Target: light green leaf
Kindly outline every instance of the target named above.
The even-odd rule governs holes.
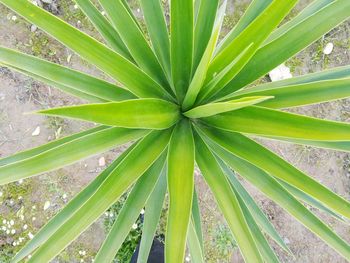
[[[48,262],[52,259],[73,241],[108,209],[113,203],[117,201],[120,196],[154,163],[165,149],[169,141],[171,134],[171,129],[164,131],[154,131],[142,139],[137,145],[117,167],[112,172],[101,185],[91,198],[81,206],[79,210],[73,214],[43,245],[39,247],[28,262],[30,263],[43,262]]]
[[[164,92],[163,88],[136,66],[120,55],[116,53],[99,42],[61,20],[37,6],[26,0],[0,0],[0,2],[4,4],[32,23],[36,25],[74,51],[86,60],[99,68],[109,75],[123,84],[126,88],[139,97],[151,97],[166,98],[170,99],[170,95]]]
[[[0,185],[5,184],[53,170],[57,169],[75,162],[79,160],[108,150],[130,141],[138,139],[146,135],[149,131],[141,130],[133,130],[122,128],[105,128],[91,133],[81,134],[59,142],[56,142],[48,146],[42,146],[31,151],[20,154],[11,159],[5,159],[5,165],[0,166]]]
[[[291,57],[305,48],[342,22],[350,16],[350,1],[346,0],[338,0],[331,3],[299,23],[279,37],[267,45],[259,49],[255,55],[239,74],[233,79],[231,81],[215,98],[219,98],[228,95],[254,81],[270,71]]]
[[[130,14],[127,8],[127,3],[123,4],[123,1],[119,0],[115,1],[105,0],[99,0],[99,1],[106,12],[112,23],[118,32],[123,41],[127,46],[132,56],[141,69],[145,71],[151,77],[164,87],[169,86],[168,82],[156,56],[147,42],[143,33],[138,26],[136,22]]]
[[[195,103],[197,96],[201,89],[206,77],[207,70],[213,54],[219,35],[223,21],[225,13],[227,1],[225,0],[224,2],[218,11],[218,16],[215,22],[213,30],[207,45],[201,58],[198,66],[194,67],[195,73],[186,94],[182,107],[184,110],[188,110]],[[203,1],[202,3],[214,2],[218,0],[212,1]]]
[[[272,177],[261,169],[260,169],[248,162],[230,153],[223,148],[213,144],[210,144],[211,147],[218,155],[223,160],[233,169],[259,189],[264,194],[279,205],[325,242],[332,247],[346,259],[350,257],[350,246],[317,217],[307,209]],[[303,183],[307,185],[307,182]]]
[[[188,228],[191,216],[192,201],[194,188],[194,145],[192,131],[190,122],[185,119],[177,124],[170,141],[168,152],[168,180],[169,202],[169,208],[166,234],[165,253],[165,261],[168,263],[174,263],[183,262],[184,258]]]
[[[292,0],[286,1],[274,0],[269,6],[265,8],[259,16],[248,26],[224,49],[214,58],[208,70],[208,77],[206,83],[207,83],[212,79],[215,74],[220,72],[230,65],[233,60],[246,49],[246,47],[253,43],[253,48],[240,59],[243,61],[238,64],[245,64],[254,54],[261,44],[279,24],[299,0]]]
[[[74,0],[94,25],[110,47],[118,53],[126,58],[131,61],[134,61],[128,49],[120,37],[118,33],[112,26],[110,23],[101,13],[90,0]]]
[[[128,154],[133,148],[137,144],[135,143],[124,152],[106,169],[99,175],[85,188],[74,197],[71,201],[42,228],[35,235],[16,255],[11,262],[16,263],[23,259],[31,253],[37,248],[41,245],[53,234],[89,199],[93,195],[103,182]]]
[[[117,101],[135,98],[135,96],[126,90],[120,88],[110,83],[105,81],[66,67],[56,64],[6,48],[0,46],[0,63],[2,63],[17,70],[31,73],[40,78],[39,80],[49,80],[49,85],[53,82],[64,86],[70,89],[90,95],[106,101]]]
[[[112,262],[115,256],[129,233],[132,226],[140,215],[140,212],[146,203],[156,184],[166,160],[166,155],[164,152],[160,158],[141,176],[133,187],[117,217],[110,231],[96,256],[94,262],[99,263],[107,263]]]
[[[194,33],[193,31],[194,23],[193,0],[171,0],[171,21],[170,25],[171,45],[171,65],[173,82],[178,100],[182,103],[190,83],[192,65]]]
[[[259,106],[278,109],[283,108],[295,107],[329,101],[350,97],[350,78],[345,78],[341,79],[318,81],[309,83],[269,88],[254,87],[250,89],[246,89],[236,93],[233,97],[234,98],[249,96],[274,96],[273,100],[262,102]]]
[[[155,187],[146,204],[145,209],[144,219],[142,233],[137,261],[137,263],[142,263],[147,262],[151,249],[159,220],[161,216],[162,210],[167,189],[167,178],[166,174],[167,172],[165,167]]]
[[[193,62],[192,73],[196,72],[198,66],[201,60],[203,60],[203,55],[208,48],[210,39],[213,38],[213,35],[215,20],[218,20],[217,14],[217,10],[219,5],[219,0],[205,0],[201,1],[195,1],[195,5],[197,5],[198,10],[197,19],[195,20],[194,33],[194,45]],[[217,40],[215,40],[214,49],[216,44]]]
[[[350,218],[350,203],[324,186],[302,172],[269,150],[252,140],[242,135],[237,133],[221,131],[216,129],[203,128],[202,129],[206,135],[226,150],[262,169],[279,179],[297,188],[316,199],[335,212],[345,217]]]
[[[227,101],[228,102],[211,103],[196,107],[182,114],[189,118],[202,118],[211,116],[226,112],[230,112],[236,110],[249,106],[260,103],[267,100],[274,98],[270,96],[257,96],[253,97],[246,97],[235,100]]]
[[[115,126],[131,128],[163,129],[169,128],[179,120],[180,116],[178,106],[167,101],[156,99],[139,99],[135,100],[130,100],[121,102],[117,102],[96,104],[87,104],[85,105],[57,108],[39,111],[38,113],[52,116],[56,116],[73,118]]]
[[[216,50],[216,54],[224,49],[244,30],[266,9],[271,3],[274,0],[253,0],[238,22],[219,44],[219,45]]]
[[[233,188],[242,199],[245,204],[249,210],[254,220],[262,229],[262,230],[278,243],[278,245],[291,255],[292,253],[266,216],[251,196],[240,183],[233,171],[232,172],[223,161],[217,158],[220,165],[224,172],[226,173],[227,177],[231,184]]]
[[[203,176],[210,188],[231,230],[243,256],[246,262],[263,262],[263,261],[256,245],[248,226],[236,196],[228,180],[211,152],[200,137],[196,133],[195,137],[196,149],[196,161],[201,171]]]
[[[217,115],[211,117],[203,118],[204,122],[212,126],[222,129],[244,133],[266,136],[271,136],[281,138],[287,138],[311,140],[330,141],[343,141],[350,140],[350,124],[345,123],[318,119],[266,108],[254,106],[250,106],[245,108],[237,110],[233,112],[225,113]]]
[[[161,4],[161,0],[140,0],[140,1],[146,24],[150,37],[152,43],[153,49],[159,60],[164,70],[169,81],[171,82],[170,55],[170,44],[169,35],[165,19],[163,13],[163,9]]]

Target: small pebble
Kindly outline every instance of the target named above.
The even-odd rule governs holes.
[[[12,21],[16,21],[17,19],[17,17],[15,15],[11,17],[11,19]]]
[[[13,230],[12,228],[11,233],[13,236],[16,232],[16,230],[14,229]]]
[[[143,208],[140,213],[142,216],[145,212],[145,210]]]
[[[74,6],[74,9],[78,9],[79,7],[76,3]]]
[[[41,130],[39,125],[37,128],[36,126],[36,129],[32,132],[32,136],[36,136],[40,135]]]
[[[33,24],[33,26],[32,24],[30,28],[31,32],[34,32],[38,29],[36,25]]]
[[[62,199],[67,199],[67,194],[63,194],[62,197]]]
[[[136,230],[138,227],[138,226],[135,222],[132,226],[132,229]]]
[[[50,204],[51,205],[49,201],[46,201],[43,208],[45,212],[48,208],[50,208]]]
[[[29,231],[28,236],[30,239],[33,239],[34,235],[30,232]]]
[[[281,65],[269,72],[269,76],[272,82],[278,81],[291,78],[293,77],[291,73],[289,68],[283,64],[281,64]]]
[[[14,220],[10,220],[9,222],[12,227],[14,224]]]
[[[27,230],[28,229],[28,225],[26,223],[23,227],[24,230]]]
[[[106,165],[106,162],[104,157],[101,157],[98,162],[100,167],[102,167]]]
[[[325,47],[323,51],[324,54],[327,55],[331,54],[334,48],[334,44],[332,43],[328,43]]]

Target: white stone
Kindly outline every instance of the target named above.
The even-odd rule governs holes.
[[[33,239],[34,235],[30,232],[29,231],[28,236],[30,239]]]
[[[138,226],[135,222],[132,226],[132,229],[136,230],[138,227]]]
[[[272,82],[278,81],[281,80],[288,79],[293,77],[290,71],[290,68],[289,68],[283,64],[281,64],[281,65],[271,71],[270,70],[269,76]]]
[[[100,167],[102,167],[106,165],[105,157],[101,157],[98,162]]]
[[[14,14],[11,18],[11,20],[16,21],[17,19],[17,18]]]
[[[331,54],[334,48],[334,44],[332,43],[328,43],[323,50],[323,52],[326,56],[327,55]]]
[[[14,220],[10,220],[9,222],[12,227],[14,224]]]
[[[11,231],[11,235],[12,233],[14,235],[16,232],[15,228],[14,230],[13,228]]]
[[[43,208],[45,212],[48,208],[50,208],[50,204],[51,205],[49,201],[46,201]]]
[[[67,194],[63,194],[62,197],[63,199],[67,199]]]
[[[0,197],[4,196],[3,195],[3,192],[0,192]]]
[[[24,230],[27,230],[28,229],[28,225],[26,223],[23,227]]]
[[[40,135],[41,130],[40,127],[41,126],[37,126],[35,130],[32,132],[32,136],[36,136]]]
[[[190,257],[188,256],[186,256],[185,260],[186,262],[190,262]]]
[[[143,208],[140,213],[142,216],[145,212],[145,210]]]

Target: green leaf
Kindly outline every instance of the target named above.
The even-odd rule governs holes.
[[[161,4],[161,0],[140,0],[140,2],[144,16],[145,21],[149,34],[152,43],[153,49],[159,60],[170,82],[171,79],[170,58],[170,44],[169,35],[165,19],[163,13],[163,9]]]
[[[250,163],[230,153],[223,148],[213,144],[210,144],[212,149],[231,167],[268,197],[279,205],[300,222],[330,246],[332,247],[346,259],[350,257],[350,246],[317,217],[307,209],[272,177],[269,174]],[[307,181],[302,183],[307,184]]]
[[[210,117],[203,118],[203,121],[208,124],[215,127],[226,130],[265,136],[271,136],[279,138],[287,138],[311,140],[330,141],[343,141],[350,140],[350,124],[345,123],[318,119],[266,108],[254,106],[250,106],[233,112],[225,113]]]
[[[288,184],[281,180],[276,180],[290,193],[296,198],[301,201],[306,203],[336,218],[344,222],[344,220],[338,215],[331,210],[326,207],[320,202],[316,200],[307,194],[295,187]]]
[[[188,243],[188,247],[191,257],[191,261],[194,263],[204,263],[204,257],[201,245],[196,230],[195,226],[193,221],[191,220],[189,224],[189,227],[187,236]]]
[[[225,173],[233,188],[237,192],[236,195],[239,195],[249,210],[254,220],[262,229],[268,235],[277,242],[278,245],[291,255],[292,253],[266,216],[251,196],[245,189],[241,184],[236,176],[232,170],[221,160],[217,158],[219,163],[221,167]]]
[[[128,48],[132,56],[141,69],[145,72],[160,84],[164,87],[168,86],[168,82],[164,74],[161,66],[157,58],[151,48],[147,42],[143,33],[138,26],[136,22],[130,14],[127,8],[127,3],[123,4],[123,1],[119,0],[115,1],[105,0],[99,0],[99,1],[109,17],[111,22],[114,26],[118,32],[123,41]]]
[[[224,49],[214,58],[208,70],[208,77],[206,83],[207,83],[212,79],[215,74],[220,72],[230,65],[233,60],[246,49],[246,47],[253,43],[253,48],[241,58],[241,62],[238,64],[245,64],[254,54],[261,44],[279,24],[299,0],[293,0],[285,1],[275,0],[248,26]]]
[[[129,233],[132,226],[140,215],[140,211],[145,205],[157,182],[165,163],[166,155],[164,152],[161,157],[140,177],[132,189],[128,197],[118,215],[112,227],[94,260],[97,263],[107,263],[112,262],[115,256]]]
[[[53,258],[73,241],[108,209],[113,203],[117,201],[120,196],[154,163],[165,149],[170,139],[171,129],[164,131],[154,131],[142,139],[131,151],[127,156],[112,172],[101,185],[91,198],[81,206],[79,210],[73,214],[43,245],[39,247],[28,262],[30,263],[43,262],[48,262]]]
[[[236,110],[249,106],[263,102],[272,98],[274,98],[270,96],[257,96],[253,97],[246,97],[235,100],[227,101],[228,102],[211,103],[196,107],[182,114],[189,118],[202,118],[211,116],[226,112],[230,112]]]
[[[57,83],[66,87],[98,98],[103,100],[112,101],[117,101],[135,98],[135,96],[126,90],[120,88],[108,82],[68,68],[28,55],[9,49],[0,46],[0,63],[2,63],[9,67],[33,74],[40,77],[40,80],[50,80],[48,84]]]
[[[103,126],[99,126],[94,128],[78,133],[59,139],[29,150],[23,151],[7,157],[0,159],[0,167],[6,165],[25,160],[33,157],[42,153],[53,149],[62,145],[91,134],[104,130],[108,129],[111,127]]]
[[[191,257],[191,261],[195,263],[204,263],[204,253],[203,238],[201,226],[200,212],[199,209],[198,199],[197,194],[195,189],[194,191],[192,207],[192,214],[189,226],[188,235],[188,246]]]
[[[145,97],[172,98],[165,92],[162,87],[132,63],[120,55],[116,53],[91,37],[69,25],[60,19],[56,17],[26,0],[0,0],[5,5],[45,31],[81,56],[81,57],[99,68],[109,75],[123,84],[126,88],[139,97]]]
[[[187,110],[193,105],[196,100],[197,96],[200,91],[205,80],[209,64],[212,58],[213,54],[219,35],[223,21],[225,13],[227,1],[225,0],[224,2],[218,11],[218,16],[215,22],[213,31],[211,35],[208,43],[206,47],[199,63],[198,67],[194,68],[195,73],[189,87],[184,100],[182,107],[183,109]],[[212,1],[203,1],[202,3],[214,2],[218,0]]]
[[[16,255],[11,262],[16,263],[23,259],[31,253],[37,248],[41,245],[53,234],[83,205],[96,191],[104,181],[111,173],[115,169],[134,147],[137,144],[135,143],[125,151],[106,169],[99,175],[86,187],[74,197],[71,201],[42,228],[35,235]]]
[[[259,49],[255,55],[239,74],[233,79],[231,81],[215,98],[219,98],[227,95],[249,84],[270,71],[285,61],[308,46],[336,26],[345,20],[350,16],[350,1],[346,0],[337,0],[339,1],[334,1],[319,11],[300,22],[282,35],[267,45]]]
[[[217,11],[219,4],[219,0],[205,0],[201,1],[196,1],[195,5],[197,5],[198,10],[197,19],[195,20],[194,33],[194,46],[192,72],[195,72],[205,52],[208,48],[210,39],[213,38],[213,35],[215,20],[218,20],[217,15]],[[214,49],[216,44],[217,40],[215,40]],[[225,4],[225,10],[226,8],[226,2]]]
[[[89,19],[94,25],[110,47],[118,53],[126,58],[131,61],[134,61],[128,49],[121,38],[116,30],[112,26],[109,22],[101,13],[90,0],[74,0]]]
[[[196,101],[196,105],[200,104],[204,104],[209,101],[210,98],[221,90],[225,86],[232,76],[236,75],[244,66],[248,62],[244,58],[251,53],[254,48],[254,43],[252,43],[246,47],[225,69],[218,73],[214,73],[213,78],[207,83],[205,85],[201,90]]]
[[[166,167],[160,176],[156,185],[146,204],[145,209],[144,219],[142,233],[139,250],[138,254],[137,263],[142,263],[147,262],[151,249],[159,220],[161,216],[162,210],[167,189],[167,184]]]
[[[196,161],[201,171],[203,176],[210,188],[231,230],[243,256],[246,262],[263,262],[263,261],[248,226],[236,196],[229,182],[216,160],[214,156],[199,136],[196,133],[195,137],[196,149]]]
[[[295,144],[306,145],[315,147],[322,148],[339,151],[350,152],[350,141],[335,141],[337,142],[331,141],[322,141],[304,140],[287,138],[283,138],[265,137],[268,139],[276,139],[280,141],[284,141]]]
[[[82,159],[111,149],[117,146],[142,137],[146,135],[149,131],[141,130],[133,130],[122,128],[108,128],[85,134],[81,134],[62,141],[56,142],[48,146],[42,146],[31,151],[20,154],[11,159],[5,159],[5,165],[0,166],[0,185],[6,184],[12,182],[32,176],[57,169]]]
[[[269,88],[254,87],[254,88],[243,90],[235,95],[234,98],[249,96],[273,96],[274,99],[262,102],[259,106],[277,109],[291,107],[295,107],[329,101],[350,97],[350,78],[341,79],[318,81],[309,83]]]
[[[115,126],[131,128],[163,129],[169,128],[179,120],[180,116],[178,106],[167,101],[156,99],[139,99],[135,100],[130,100],[121,102],[117,102],[96,104],[87,104],[85,105],[57,108],[39,111],[38,113],[52,116],[56,116],[73,118]]]
[[[27,71],[4,64],[3,65],[25,75],[42,82],[53,87],[57,88],[66,93],[74,96],[81,99],[86,100],[92,103],[100,103],[107,102],[107,101],[98,97],[91,95],[88,94],[84,92],[78,91],[77,89],[73,89],[67,86],[60,84],[60,83],[49,80],[40,76]],[[131,95],[130,99],[135,98],[133,94],[129,93]]]
[[[244,30],[266,9],[271,3],[274,0],[253,0],[243,15],[238,22],[233,28],[225,37],[220,43],[216,50],[216,54],[224,49]]]
[[[308,74],[279,81],[274,82],[270,82],[251,88],[252,90],[256,88],[257,89],[265,89],[276,88],[301,84],[307,84],[309,83],[322,81],[329,80],[334,80],[346,78],[350,78],[350,66],[344,66],[342,67],[338,67],[326,70],[319,72]],[[250,90],[250,87],[249,89],[243,90],[232,94],[236,94]]]
[[[171,45],[171,65],[173,82],[178,100],[182,103],[190,83],[192,65],[194,33],[193,34],[194,21],[193,0],[171,0],[171,21],[170,25]]]
[[[174,263],[183,262],[184,258],[187,233],[191,215],[192,202],[194,187],[194,144],[190,121],[185,119],[177,124],[170,141],[168,152],[168,180],[169,202],[168,222],[167,223],[165,250],[165,261],[168,263]]]
[[[309,17],[313,15],[320,10],[325,7],[329,4],[333,2],[335,0],[315,0],[305,8],[296,16],[289,21],[285,23],[275,30],[264,43],[264,46],[269,43],[276,39],[282,35],[290,29]]]
[[[253,237],[262,256],[265,262],[271,262],[278,263],[280,262],[276,255],[274,251],[270,246],[268,242],[258,226],[249,210],[245,204],[242,198],[238,195],[237,191],[234,190],[245,218],[247,222]]]
[[[252,140],[242,135],[237,133],[221,131],[216,129],[203,128],[202,130],[208,137],[227,150],[238,157],[243,159],[264,170],[275,177],[297,188],[316,199],[335,212],[345,217],[350,218],[350,203],[327,188],[302,172],[269,150]]]

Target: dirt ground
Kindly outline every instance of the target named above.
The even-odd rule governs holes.
[[[108,165],[124,148],[120,148],[102,155],[93,157],[62,169],[6,186],[0,186],[0,228],[3,220],[9,222],[13,219],[16,233],[9,235],[0,230],[0,263],[6,262],[12,254],[30,238],[30,234],[35,234],[41,226],[104,168],[99,166],[99,158],[103,155]],[[37,146],[57,138],[91,127],[85,123],[33,115],[24,115],[23,113],[56,106],[77,104],[82,102],[57,90],[0,66],[0,158],[7,156],[22,150]],[[102,77],[102,73],[82,60],[76,55],[4,7],[0,5],[0,45],[12,48],[47,59],[51,61]],[[350,201],[350,154],[316,149],[308,147],[264,140],[264,144],[297,167],[345,198]],[[250,185],[242,181],[247,188],[264,210],[295,256],[294,258],[286,254],[272,242],[282,262],[315,263],[324,262],[340,263],[347,262],[275,204],[266,198]],[[298,55],[286,63],[295,76],[338,66],[350,64],[350,22],[348,21],[338,27]],[[205,245],[207,249],[207,262],[217,263],[226,262],[243,262],[209,190],[202,179],[197,175],[197,189],[199,193],[205,236]],[[54,262],[91,262],[105,235],[102,219],[95,224],[57,258]],[[343,100],[295,109],[292,112],[328,119],[350,122],[350,100]],[[51,11],[83,30],[94,35],[91,25],[70,0],[57,0]],[[249,1],[230,0],[224,29],[227,31],[237,20]],[[350,243],[350,227],[315,211],[323,219],[341,236]],[[334,43],[334,50],[331,55],[325,56],[322,52],[325,45],[330,42]],[[301,0],[294,13],[311,1]],[[40,134],[36,136],[31,135],[40,126]],[[23,243],[13,245],[19,238],[23,238]],[[132,1],[136,15],[137,7]],[[49,202],[49,208],[44,207]]]

